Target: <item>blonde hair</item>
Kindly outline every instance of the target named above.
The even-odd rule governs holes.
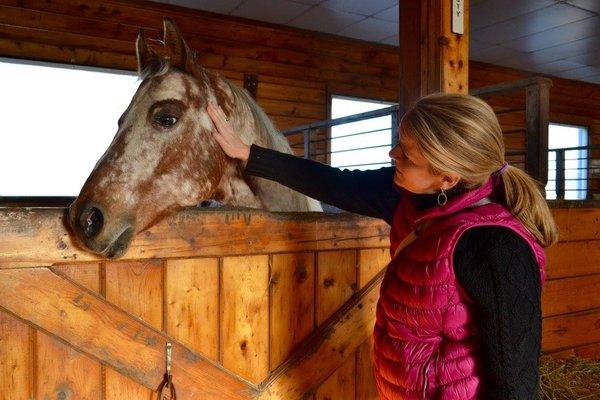
[[[437,174],[447,172],[457,174],[462,177],[460,184],[466,188],[474,188],[483,185],[491,175],[503,166],[505,150],[502,133],[498,120],[493,110],[485,101],[469,95],[437,93],[422,97],[410,108],[402,118],[400,126],[401,132],[411,135],[417,143],[424,156],[428,160],[433,172]],[[495,200],[502,202],[536,239],[544,247],[552,246],[558,239],[558,230],[547,203],[542,193],[540,184],[519,168],[509,166],[502,175],[504,193],[494,193]]]

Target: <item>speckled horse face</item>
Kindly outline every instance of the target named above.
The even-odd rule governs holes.
[[[79,242],[88,249],[109,258],[119,257],[125,253],[133,236],[167,213],[178,208],[197,204],[199,200],[211,197],[223,173],[225,157],[217,143],[211,137],[212,123],[205,110],[207,100],[217,97],[220,103],[227,103],[226,94],[219,88],[214,75],[195,65],[194,58],[174,24],[165,20],[165,49],[169,57],[169,62],[150,51],[140,34],[137,41],[138,66],[143,80],[127,109],[119,120],[118,132],[110,146],[95,167],[69,211],[69,222]]]

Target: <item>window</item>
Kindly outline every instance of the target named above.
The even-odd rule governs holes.
[[[391,115],[380,117],[339,125],[331,128],[331,165],[335,167],[366,170],[392,165],[388,154],[391,149]],[[332,96],[331,113],[331,118],[334,119],[389,107],[395,104],[364,99],[360,99],[336,96]]]
[[[96,163],[111,142],[117,131],[117,121],[130,102],[139,84],[136,73],[130,72],[56,64],[31,62],[0,58],[0,109],[3,115],[2,127],[0,131],[0,196],[76,196]]]
[[[586,127],[551,123],[549,126],[549,136],[548,145],[549,149],[548,162],[548,182],[546,188],[546,195],[547,199],[553,199],[562,198],[570,200],[579,200],[587,198],[588,186],[588,150],[584,148],[588,146],[588,132]]]

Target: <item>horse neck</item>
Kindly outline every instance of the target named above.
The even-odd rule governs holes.
[[[241,139],[247,144],[255,144],[289,154],[294,154],[288,142],[280,133],[276,131],[271,121],[261,109],[255,104],[253,99],[245,92],[234,93],[235,102],[232,121],[236,130],[240,135]],[[244,176],[242,178],[246,181],[262,207],[270,211],[322,211],[320,204],[315,200],[275,182],[266,179]]]

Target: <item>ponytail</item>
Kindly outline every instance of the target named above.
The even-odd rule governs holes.
[[[554,244],[558,241],[558,230],[552,214],[545,199],[538,183],[526,173],[520,169],[515,167],[509,166],[503,173],[501,178],[503,181],[506,206],[513,215],[520,220],[530,233],[534,235],[538,242],[544,247],[548,247]]]

